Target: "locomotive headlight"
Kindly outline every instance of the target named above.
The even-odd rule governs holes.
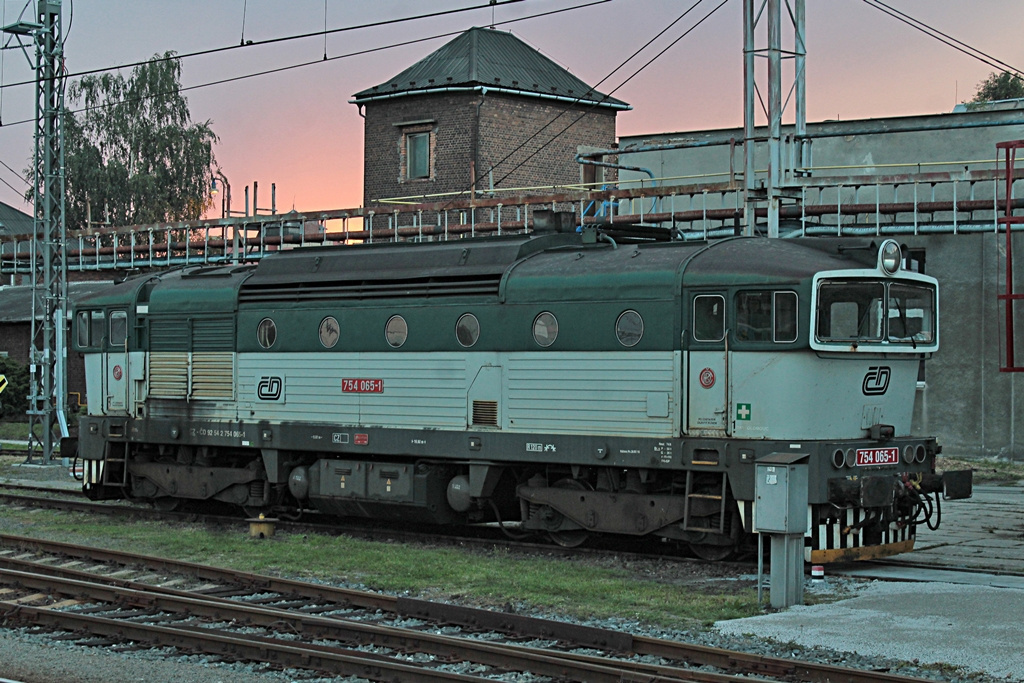
[[[890,239],[883,242],[879,251],[879,263],[884,272],[890,275],[894,275],[899,269],[902,262],[902,254],[899,244],[894,240]]]

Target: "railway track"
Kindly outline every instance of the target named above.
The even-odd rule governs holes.
[[[742,676],[755,675],[762,679],[858,683],[919,681],[893,674],[761,656],[530,617],[232,571],[191,563],[14,536],[0,536],[0,618],[5,626],[20,625],[74,631],[78,639],[106,643],[129,641],[151,647],[172,647],[184,651],[377,680],[426,681],[479,681],[518,671],[550,679],[581,681],[699,681],[707,683],[738,683]]]
[[[525,552],[537,552],[549,556],[578,557],[588,555],[595,557],[610,556],[630,560],[708,564],[706,561],[672,552],[672,548],[649,543],[642,547],[635,543],[627,546],[607,542],[604,546],[568,548],[549,543],[510,538],[494,527],[474,527],[453,533],[453,529],[432,527],[421,529],[413,527],[363,523],[359,520],[334,520],[324,522],[279,520],[277,524],[283,530],[295,533],[346,534],[368,540],[382,540],[421,543],[426,536],[431,542],[462,546],[492,547],[497,544]],[[146,505],[133,505],[122,502],[100,503],[85,500],[77,490],[20,484],[0,483],[0,503],[163,521],[172,520],[216,526],[236,526],[244,521],[244,515],[189,511],[160,511]],[[896,561],[885,558],[831,566],[829,575],[858,577],[864,574],[863,569],[870,567],[901,569],[907,570],[906,576],[896,576],[894,580],[914,580],[913,570],[943,569],[947,571],[971,574],[1024,577],[1024,570],[1012,568],[966,568],[951,564],[944,567],[933,562],[917,562],[901,557]],[[734,567],[738,575],[756,572],[756,564],[748,559],[712,564]],[[63,497],[34,496],[24,493],[59,495]]]
[[[405,523],[399,525],[346,518],[324,518],[320,513],[311,513],[296,521],[280,519],[274,523],[278,529],[298,533],[345,534],[364,539],[422,543],[426,537],[432,542],[442,542],[452,545],[490,547],[496,543],[528,552],[541,552],[550,556],[578,557],[584,555],[599,556],[614,552],[617,556],[641,559],[705,563],[705,561],[673,552],[675,548],[666,544],[635,542],[615,543],[602,538],[594,547],[568,548],[540,540],[533,541],[528,538],[512,538],[495,525],[452,528],[433,525],[418,526]],[[84,499],[78,490],[19,484],[0,483],[0,502],[10,505],[62,510],[158,521],[177,521],[218,526],[236,526],[245,521],[245,515],[225,505],[221,511],[191,509],[178,511],[162,511],[145,504],[119,502],[95,502]]]

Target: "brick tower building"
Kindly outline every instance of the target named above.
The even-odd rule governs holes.
[[[580,146],[611,147],[616,141],[615,115],[631,106],[595,90],[508,32],[473,27],[388,81],[357,93],[352,101],[364,111],[364,205],[372,206],[387,198],[463,193],[463,199],[492,187],[507,188],[578,183],[581,173],[574,158]]]

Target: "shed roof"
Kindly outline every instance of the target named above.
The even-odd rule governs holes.
[[[32,319],[33,286],[0,286],[0,324],[19,323],[27,323]],[[110,281],[82,281],[68,283],[68,294],[70,301],[74,303],[98,291],[110,286]],[[37,310],[36,319],[41,320],[42,314]]]
[[[32,235],[34,226],[33,220],[32,216],[0,201],[0,236],[13,236]]]
[[[510,33],[474,26],[426,57],[387,81],[355,94],[353,102],[358,104],[404,96],[454,90],[483,89],[531,97],[565,100],[620,110],[631,109],[627,103],[597,91],[541,53]]]

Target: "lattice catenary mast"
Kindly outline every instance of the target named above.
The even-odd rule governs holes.
[[[65,259],[66,232],[64,202],[63,116],[64,102],[63,61],[63,38],[61,26],[61,0],[38,0],[36,22],[21,22],[3,27],[3,32],[20,36],[32,36],[35,46],[36,92],[34,174],[34,221],[31,253],[33,294],[31,326],[29,410],[29,462],[40,449],[45,462],[51,462],[56,445],[55,428],[59,425],[61,436],[67,436],[65,412],[66,382],[66,357],[67,267]]]

